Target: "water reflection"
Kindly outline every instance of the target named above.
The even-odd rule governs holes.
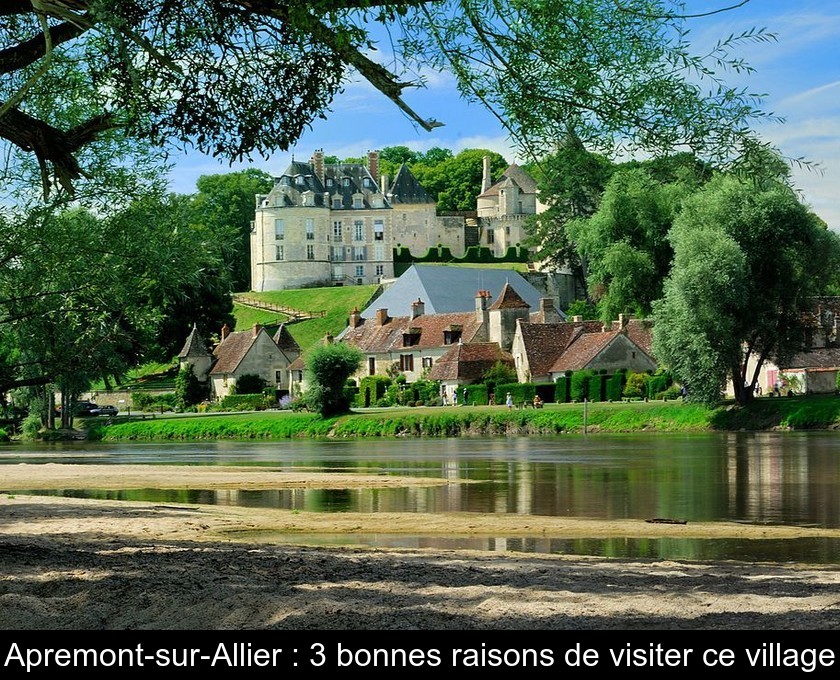
[[[840,437],[831,432],[808,433],[727,433],[707,435],[614,435],[394,441],[296,441],[267,443],[231,442],[106,445],[91,443],[0,447],[0,490],[2,490],[2,464],[61,462],[111,464],[119,463],[266,466],[282,470],[442,477],[454,483],[431,488],[227,490],[65,490],[58,493],[95,498],[268,507],[323,512],[480,512],[612,519],[666,517],[695,521],[724,521],[840,527]],[[715,549],[713,541],[664,548],[662,541],[639,541],[619,546],[625,554],[648,556],[659,551],[697,553]],[[542,552],[587,551],[587,542],[571,545],[555,544],[538,549]],[[836,557],[834,546],[826,543],[801,548],[803,554],[815,551],[832,560]],[[528,540],[499,538],[506,544],[528,550]],[[599,541],[594,554],[611,554],[611,542]]]

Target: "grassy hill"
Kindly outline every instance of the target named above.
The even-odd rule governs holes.
[[[248,293],[248,297],[269,303],[289,307],[297,310],[314,312],[325,311],[325,316],[294,323],[289,326],[290,332],[304,352],[313,345],[318,342],[328,333],[336,335],[345,328],[350,311],[355,307],[363,309],[379,288],[375,285],[300,289],[254,293]],[[235,303],[236,330],[244,330],[251,327],[256,323],[268,326],[274,326],[288,319],[274,311],[260,310]]]

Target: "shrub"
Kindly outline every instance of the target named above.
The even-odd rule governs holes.
[[[589,377],[593,375],[593,372],[589,370],[581,370],[573,372],[570,378],[570,400],[577,402],[581,402],[585,399],[589,398]]]
[[[624,374],[620,372],[617,372],[608,378],[606,382],[605,395],[607,400],[612,401],[620,401],[622,397],[624,385]]]
[[[624,397],[631,398],[641,398],[647,394],[647,385],[650,377],[645,373],[628,372],[625,385],[623,392]]]
[[[361,351],[356,347],[342,343],[336,343],[315,348],[308,355],[306,366],[311,382],[304,397],[309,409],[318,412],[324,417],[347,411],[350,405],[343,390],[346,380],[359,369],[364,357]]]
[[[555,401],[558,403],[566,403],[570,401],[570,379],[565,375],[558,378],[555,383]]]
[[[586,389],[588,401],[603,401],[605,396],[605,380],[606,376],[593,371],[586,378]]]
[[[498,360],[494,365],[483,374],[482,381],[487,386],[489,391],[495,391],[498,404],[502,401],[499,395],[501,391],[500,385],[516,383],[518,378],[515,370],[508,365]]]
[[[143,411],[152,411],[175,410],[178,406],[178,398],[176,393],[151,394],[146,392],[138,391],[132,393],[132,409]]]
[[[466,386],[467,392],[466,400],[464,400],[464,404],[487,405],[489,402],[489,391],[487,385],[479,383],[477,384],[471,384]]]
[[[273,400],[261,394],[242,394],[240,395],[229,395],[223,398],[218,406],[218,410],[229,411],[237,411],[264,410],[273,404]]]
[[[375,375],[373,376],[367,376],[361,379],[358,391],[354,403],[357,407],[367,407],[372,405],[384,397],[387,389],[391,384],[392,380],[385,376]]]
[[[243,374],[237,378],[234,384],[232,385],[229,393],[232,395],[247,395],[262,394],[267,384],[263,378],[255,374]]]
[[[666,370],[660,370],[650,377],[647,386],[647,397],[653,399],[658,394],[665,391],[673,382],[672,376]]]
[[[181,369],[176,377],[175,384],[175,393],[178,406],[182,409],[198,404],[208,398],[209,394],[209,383],[201,383],[188,365]]]
[[[508,383],[506,384],[500,384],[496,386],[496,400],[497,404],[505,404],[506,393],[510,392],[512,396],[514,404],[533,401],[534,396],[536,393],[535,385],[532,383]]]

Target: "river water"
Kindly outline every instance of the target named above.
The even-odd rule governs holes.
[[[807,433],[730,433],[691,435],[638,434],[477,439],[241,442],[18,445],[0,447],[0,493],[2,489],[2,464],[24,463],[245,465],[278,467],[283,469],[393,475],[430,476],[475,482],[430,488],[243,491],[231,490],[107,490],[66,489],[56,493],[71,496],[163,502],[227,504],[329,512],[481,512],[610,519],[674,518],[690,522],[719,521],[840,528],[840,436],[829,432]],[[471,539],[424,537],[419,527],[417,536],[320,536],[318,542],[414,547],[465,548],[621,556],[831,562],[840,561],[840,541],[833,539],[802,539],[777,541],[653,539],[566,540],[499,537]]]

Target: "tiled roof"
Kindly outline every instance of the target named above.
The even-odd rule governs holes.
[[[404,349],[403,335],[411,329],[419,329],[421,334],[412,348],[421,349],[444,346],[444,331],[454,326],[461,326],[461,340],[465,343],[472,341],[481,329],[481,324],[477,321],[475,313],[463,313],[422,315],[413,319],[407,316],[397,317],[389,317],[384,325],[379,325],[376,319],[362,319],[362,323],[355,328],[347,328],[342,337],[342,341],[356,346],[364,352],[379,353]]]
[[[840,348],[835,347],[833,348],[819,348],[797,354],[779,368],[786,369],[825,368],[840,368]]]
[[[253,330],[230,333],[214,350],[213,354],[217,359],[210,372],[214,374],[223,373],[233,373],[241,361],[250,349],[256,339]]]
[[[551,367],[550,372],[557,373],[569,370],[579,370],[583,368],[615,338],[620,334],[616,330],[598,333],[589,333],[581,332],[575,335],[571,342]]]
[[[289,364],[288,370],[301,371],[305,369],[305,361],[303,357],[299,355],[294,361]]]
[[[467,380],[472,381],[481,379],[484,374],[499,361],[514,369],[515,364],[513,358],[508,352],[501,350],[496,343],[486,342],[488,343],[472,343],[456,345],[439,359],[432,367],[428,376],[430,380]]]
[[[653,321],[644,319],[631,319],[626,323],[625,332],[628,338],[632,341],[649,356],[652,357],[652,335]]]
[[[209,357],[210,355],[207,350],[204,341],[198,333],[195,323],[181,351],[178,355],[179,358],[198,357]]]
[[[273,336],[273,340],[280,350],[287,352],[300,352],[300,348],[298,344],[294,339],[285,324],[281,324]]]
[[[500,295],[489,308],[490,310],[503,309],[507,309],[530,308],[530,305],[522,299],[517,292],[513,289],[509,283],[505,283]]]

